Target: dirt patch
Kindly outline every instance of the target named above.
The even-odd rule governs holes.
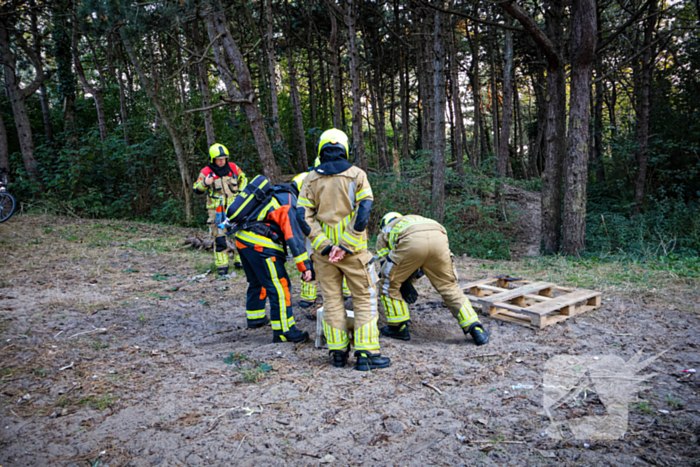
[[[271,329],[245,329],[245,280],[240,274],[224,281],[205,273],[213,262],[212,254],[182,248],[181,240],[192,231],[148,224],[74,220],[25,214],[0,225],[0,420],[0,464],[4,466],[233,465],[556,465],[686,465],[697,462],[700,425],[697,376],[682,370],[700,367],[697,280],[688,280],[657,288],[653,271],[636,289],[603,280],[595,269],[586,273],[606,288],[602,308],[540,331],[482,318],[492,333],[491,344],[479,349],[466,339],[425,279],[417,285],[421,296],[413,311],[412,340],[406,343],[382,339],[382,352],[395,362],[388,370],[367,373],[329,367],[327,353],[310,344],[272,344]],[[560,441],[545,435],[550,422],[543,409],[543,377],[545,361],[558,355],[615,355],[627,360],[639,352],[651,357],[669,348],[644,372],[657,374],[641,388],[630,408],[629,426],[623,438],[611,441],[576,440],[569,432]],[[495,263],[458,258],[461,280],[526,271],[532,279],[551,278],[562,265],[541,267],[534,263]],[[573,418],[600,410],[600,401],[589,395],[557,409],[556,417]],[[315,337],[315,324],[294,308],[297,324]],[[556,277],[565,285],[577,285],[568,275],[566,270]]]

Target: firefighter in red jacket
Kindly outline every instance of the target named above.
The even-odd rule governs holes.
[[[224,215],[228,206],[232,203],[239,191],[244,189],[247,183],[246,174],[234,163],[228,161],[229,151],[225,146],[217,143],[211,146],[209,150],[211,162],[201,170],[200,174],[193,187],[196,194],[202,194],[206,192],[207,196],[208,224],[210,228],[210,233],[215,239],[215,262],[219,275],[228,275],[229,254],[226,239],[225,232],[217,227],[216,223],[217,209]],[[234,267],[242,268],[238,253],[234,251]]]
[[[302,279],[308,283],[315,279],[313,265],[306,250],[304,235],[297,220],[296,210],[297,200],[294,189],[288,185],[276,185],[267,201],[253,211],[235,235],[237,248],[241,256],[242,263],[248,283],[246,311],[248,328],[258,328],[268,324],[265,309],[265,299],[270,299],[270,315],[273,332],[273,343],[284,342],[302,342],[308,338],[308,332],[296,329],[291,300],[292,295],[290,279],[285,268],[286,253],[285,245],[289,247],[297,268],[302,274]]]

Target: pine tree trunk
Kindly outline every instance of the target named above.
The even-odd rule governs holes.
[[[395,77],[390,75],[390,104],[389,108],[390,116],[390,124],[392,129],[393,137],[393,147],[394,151],[398,151],[399,144],[398,129],[396,119],[396,102],[395,81]]]
[[[130,144],[128,132],[128,117],[126,99],[126,95],[123,81],[122,80],[122,66],[119,66],[120,62],[125,65],[126,63],[122,61],[123,57],[120,56],[117,60],[115,60],[117,68],[117,80],[119,88],[120,110],[121,120],[121,124],[123,132],[125,145],[129,146]]]
[[[373,74],[373,79],[369,82],[370,97],[372,108],[372,113],[376,134],[376,148],[378,163],[378,167],[381,172],[386,171],[389,166],[387,147],[383,101],[383,96],[381,90],[381,85],[378,76],[381,75],[381,70],[376,70]]]
[[[599,184],[605,181],[605,169],[603,161],[603,108],[605,81],[601,80],[595,84],[594,119],[594,143],[593,160],[596,171],[596,179]],[[599,53],[596,58],[596,78],[602,78],[603,72],[602,56]]]
[[[365,151],[361,102],[361,91],[359,71],[360,67],[355,24],[357,19],[356,4],[357,0],[347,0],[347,18],[349,38],[350,74],[352,89],[353,102],[352,113],[352,138],[356,159],[357,166],[364,170],[367,170],[367,163]]]
[[[273,121],[273,142],[280,143],[283,139],[279,123],[279,110],[277,90],[276,69],[274,38],[272,8],[272,0],[265,0],[266,32],[264,42],[266,51],[268,72],[270,85],[271,116]]]
[[[4,170],[9,173],[9,150],[7,134],[4,122],[2,116],[2,112],[0,112],[0,170]]]
[[[51,122],[50,107],[46,87],[43,83],[39,86],[42,117],[45,134],[46,139],[48,143],[53,143],[53,127]],[[37,57],[41,60],[42,55],[41,50],[41,35],[38,30],[36,14],[32,13],[30,17],[31,28],[34,39],[34,50]],[[34,10],[36,6],[35,0],[31,0],[28,2],[31,9]]]
[[[76,73],[85,92],[91,94],[95,103],[96,109],[98,126],[100,137],[102,142],[105,142],[107,138],[107,128],[104,110],[103,88],[93,86],[87,81],[78,50],[78,46],[79,38],[76,25],[74,25],[73,32],[73,60]]]
[[[206,108],[211,105],[211,96],[208,72],[208,66],[204,61],[200,61],[196,65],[197,78],[196,79],[199,90],[202,97],[202,107]],[[203,114],[207,144],[210,148],[216,142],[215,132],[214,128],[212,110],[205,110]],[[200,29],[198,24],[195,24],[191,31],[192,40],[195,53],[200,56],[203,54],[203,40]]]
[[[455,46],[454,28],[450,28],[452,29],[449,42],[450,46],[450,73],[452,106],[454,109],[453,139],[454,159],[456,163],[456,171],[458,175],[464,175],[464,169],[463,130],[464,126],[461,106],[459,80],[459,68]]]
[[[331,33],[329,43],[330,52],[329,56],[329,60],[331,64],[331,70],[333,85],[333,95],[334,109],[332,119],[332,123],[334,128],[340,129],[343,125],[341,121],[343,95],[342,94],[341,81],[337,40],[337,20],[334,14],[330,13],[331,25]]]
[[[433,68],[434,124],[433,133],[434,137],[433,152],[432,188],[431,197],[431,210],[433,218],[439,222],[443,221],[445,212],[444,208],[445,196],[446,159],[445,150],[446,143],[445,136],[446,85],[445,76],[445,52],[442,28],[443,19],[441,11],[435,11],[434,18],[433,50],[432,61]]]
[[[496,76],[496,34],[495,29],[491,26],[489,35],[488,48],[490,59],[490,81],[491,103],[492,127],[493,155],[498,157],[499,151],[499,144],[500,140],[499,127],[499,95]]]
[[[410,156],[410,118],[409,113],[410,101],[409,78],[406,57],[403,52],[400,52],[402,58],[399,70],[400,76],[401,121],[402,133],[402,158],[407,161]]]
[[[44,186],[40,176],[40,168],[35,156],[32,132],[26,105],[26,99],[38,89],[44,79],[44,73],[38,58],[35,67],[36,76],[32,83],[25,88],[21,88],[21,83],[15,74],[16,66],[16,58],[11,47],[9,30],[14,29],[14,25],[7,24],[9,17],[0,17],[0,52],[4,66],[4,75],[6,87],[12,106],[15,125],[18,135],[19,143],[26,171],[33,182],[38,184],[42,191]]]
[[[258,106],[254,101],[255,92],[249,69],[241,52],[228,29],[225,16],[221,11],[211,12],[207,17],[207,22],[212,23],[216,31],[220,36],[223,49],[234,68],[240,92],[232,88],[235,93],[233,98],[240,101],[243,109],[248,119],[258,152],[264,175],[274,184],[279,181],[280,171],[275,161],[262,114]]]
[[[646,177],[648,156],[649,123],[650,117],[650,91],[653,67],[652,50],[650,46],[653,36],[657,19],[657,0],[650,0],[649,15],[645,21],[643,46],[646,50],[642,53],[640,84],[638,101],[637,134],[638,153],[637,155],[638,169],[635,187],[635,204],[632,211],[636,214],[639,214],[644,200],[644,189]]]
[[[289,77],[290,95],[294,125],[294,145],[297,161],[297,172],[302,172],[308,169],[309,164],[306,147],[306,141],[303,123],[303,117],[298,89],[296,66],[294,55],[292,49],[288,46],[286,50]]]
[[[564,217],[562,233],[562,251],[569,255],[577,255],[585,249],[586,218],[586,195],[588,171],[587,164],[588,157],[590,112],[590,70],[595,56],[596,40],[596,0],[573,0],[571,15],[572,20],[570,49],[571,65],[570,112],[565,166],[566,170],[566,181],[564,205]]]
[[[186,156],[181,138],[180,133],[167,113],[158,95],[155,87],[151,81],[146,75],[141,62],[132,46],[126,31],[123,26],[120,30],[120,34],[128,55],[139,77],[142,87],[146,92],[162,121],[171,138],[173,145],[180,172],[183,192],[185,199],[185,213],[187,222],[192,219],[192,183],[186,160]]]
[[[316,78],[315,77],[315,67],[313,55],[313,51],[310,46],[307,50],[308,66],[308,79],[309,99],[311,122],[311,128],[317,128],[317,107],[315,85]],[[309,43],[311,43],[311,29],[309,29]]]
[[[483,143],[483,137],[481,129],[482,123],[481,100],[481,93],[479,63],[478,50],[479,46],[478,33],[478,25],[474,24],[474,40],[471,39],[471,35],[467,34],[472,55],[471,62],[471,67],[470,78],[473,94],[474,110],[473,141],[473,145],[471,161],[471,167],[478,168],[481,164],[481,158]]]
[[[506,28],[505,33],[504,62],[503,77],[503,109],[502,124],[498,146],[497,165],[497,169],[499,177],[505,177],[509,160],[510,141],[512,121],[513,83],[513,76],[514,72],[513,65],[513,41],[512,30]],[[506,26],[512,26],[512,18],[506,14]]]
[[[523,173],[523,178],[526,180],[530,180],[528,163],[527,163],[524,152],[524,135],[522,121],[523,118],[521,108],[519,95],[517,82],[514,82],[514,95],[515,117],[516,140],[518,141],[518,153],[521,165],[521,169]]]

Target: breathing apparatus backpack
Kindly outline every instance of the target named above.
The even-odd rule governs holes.
[[[292,187],[286,184],[272,185],[266,177],[259,175],[248,183],[245,189],[235,198],[222,217],[221,223],[219,223],[217,212],[217,222],[219,227],[230,236],[240,230],[252,230],[282,244],[285,244],[281,229],[276,224],[268,226],[263,222],[256,220],[261,210],[267,205],[275,194],[283,192],[288,192],[296,195]]]

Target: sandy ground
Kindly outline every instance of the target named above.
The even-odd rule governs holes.
[[[296,465],[697,465],[700,461],[699,376],[682,371],[700,367],[700,312],[697,280],[667,278],[643,269],[627,283],[605,271],[590,270],[585,274],[605,292],[602,308],[539,331],[482,318],[492,335],[490,344],[478,348],[464,336],[425,278],[419,283],[420,298],[413,310],[412,340],[406,343],[382,338],[382,353],[393,359],[391,368],[366,373],[330,367],[326,350],[315,349],[313,344],[271,344],[271,329],[246,330],[243,275],[223,281],[209,274],[197,280],[213,263],[213,254],[184,248],[181,241],[191,230],[136,223],[93,221],[24,214],[0,226],[0,465],[7,466]],[[629,425],[622,439],[604,441],[575,439],[571,432],[556,440],[545,433],[551,421],[543,409],[543,377],[546,360],[559,355],[618,356],[628,360],[641,351],[643,360],[668,350],[642,372],[655,375],[641,385],[629,408]],[[488,262],[459,258],[458,265],[463,282],[502,273],[520,273],[525,267],[521,262]],[[596,395],[586,394],[556,411],[561,420],[605,412]],[[577,285],[574,273],[529,265],[530,280],[558,276],[562,285]],[[297,309],[298,284],[293,303],[298,326],[315,336],[316,325]]]

